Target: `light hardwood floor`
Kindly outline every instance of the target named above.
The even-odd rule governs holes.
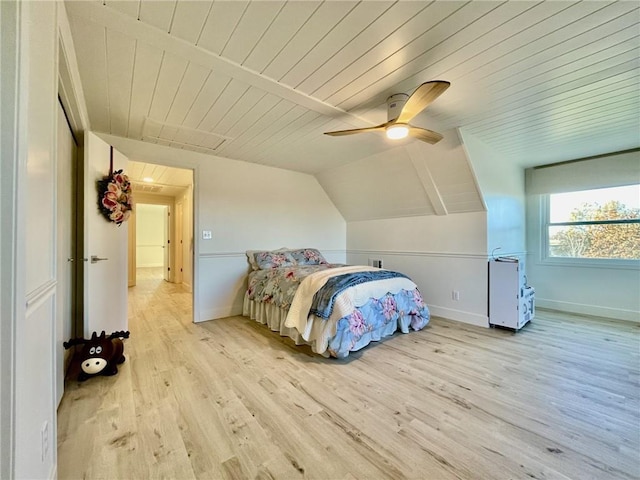
[[[342,361],[320,357],[244,317],[234,317],[192,325],[190,295],[177,286],[152,278],[139,277],[137,286],[129,290],[130,338],[124,342],[127,360],[115,377],[95,377],[83,383],[68,382],[58,415],[58,479],[105,479],[191,478],[212,479],[405,479],[640,479],[639,329],[637,325],[543,311],[520,332],[478,328],[434,317],[426,330],[392,337],[372,345]]]

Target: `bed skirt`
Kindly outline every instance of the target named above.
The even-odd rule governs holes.
[[[245,295],[243,306],[243,315],[268,326],[270,330],[292,339],[296,345],[309,345],[313,352],[328,357],[346,358],[350,351],[358,351],[373,341],[378,341],[387,336],[391,336],[399,329],[404,333],[408,333],[411,325],[411,320],[409,316],[400,316],[396,322],[390,322],[372,331],[364,333],[360,339],[354,345],[350,345],[349,350],[333,349],[330,345],[344,345],[344,343],[335,338],[337,329],[337,321],[325,320],[313,315],[309,315],[309,324],[305,333],[309,341],[305,339],[299,331],[285,326],[285,321],[288,311],[273,304],[254,302]]]

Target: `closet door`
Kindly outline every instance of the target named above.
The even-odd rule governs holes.
[[[76,215],[75,202],[73,197],[75,193],[75,168],[77,149],[62,108],[58,103],[58,112],[57,127],[58,131],[56,208],[57,214],[56,226],[57,230],[57,275],[56,342],[55,346],[56,366],[56,398],[58,405],[64,392],[64,379],[71,352],[64,350],[62,343],[74,336],[74,301],[75,279],[75,243]]]

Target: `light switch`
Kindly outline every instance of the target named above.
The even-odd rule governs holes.
[[[203,230],[202,233],[202,238],[205,239],[203,240],[212,239],[212,231]]]

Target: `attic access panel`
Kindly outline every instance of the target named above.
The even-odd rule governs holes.
[[[204,153],[214,153],[226,142],[232,140],[232,138],[210,132],[195,129],[184,126],[174,125],[161,122],[145,117],[142,132],[142,140],[152,143]]]

